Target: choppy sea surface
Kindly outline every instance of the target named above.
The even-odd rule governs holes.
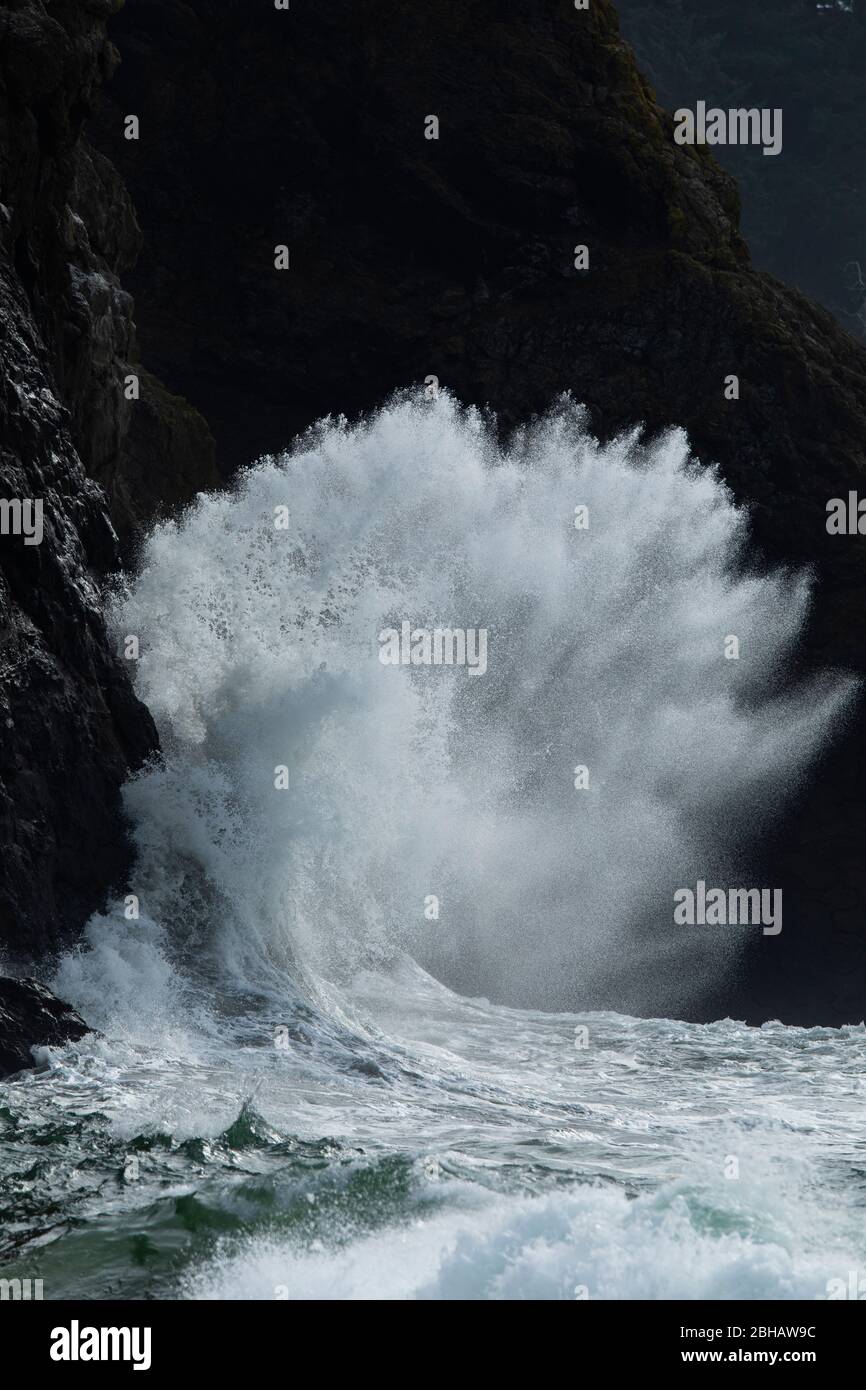
[[[301,1009],[286,1017],[275,1000],[226,999],[212,1025],[149,1045],[139,1038],[90,1039],[51,1055],[46,1071],[8,1082],[0,1091],[2,1275],[43,1279],[46,1298],[429,1299],[825,1298],[866,1271],[866,1159],[862,1129],[866,1075],[866,1031],[744,1026],[730,1021],[699,1025],[605,1014],[555,1015],[511,1010],[457,997],[408,963],[357,983],[350,1028]]]

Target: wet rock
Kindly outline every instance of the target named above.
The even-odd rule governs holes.
[[[79,1039],[92,1030],[72,1007],[60,1000],[46,987],[31,977],[18,979],[0,977],[0,1077],[34,1065],[31,1049],[35,1046],[58,1045]]]

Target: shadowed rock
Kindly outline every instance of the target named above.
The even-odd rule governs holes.
[[[82,139],[82,126],[117,58],[104,30],[116,0],[21,1],[0,7],[0,499],[36,499],[45,511],[42,543],[28,545],[20,534],[0,534],[0,940],[16,957],[29,958],[72,937],[113,887],[125,884],[131,856],[119,795],[126,776],[157,750],[156,732],[148,713],[136,698],[102,619],[101,585],[122,560],[118,532],[123,539],[161,507],[175,505],[212,480],[212,441],[202,418],[138,368],[131,299],[118,275],[133,260],[142,239],[129,198],[110,162]],[[124,378],[137,371],[142,379],[141,401],[126,400]]]
[[[56,997],[48,988],[30,977],[18,979],[0,977],[0,1077],[34,1065],[31,1047],[43,1045],[58,1046],[70,1041],[75,1041],[92,1031],[72,1007]]]

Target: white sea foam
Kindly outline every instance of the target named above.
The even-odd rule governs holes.
[[[149,914],[187,943],[219,951],[222,969],[253,987],[303,969],[332,976],[405,949],[455,987],[541,1007],[591,1003],[602,984],[623,1007],[673,1011],[722,970],[745,936],[672,928],[671,889],[714,873],[744,882],[743,838],[753,836],[801,776],[851,689],[836,679],[782,693],[776,681],[808,608],[808,585],[802,575],[736,576],[747,524],[714,474],[691,463],[685,437],[676,431],[647,449],[632,435],[602,448],[587,434],[581,410],[568,401],[506,446],[497,445],[489,422],[450,399],[407,394],[356,427],[326,421],[289,453],[249,469],[232,494],[202,496],[181,520],[157,527],[145,546],[141,574],[111,614],[118,636],[138,635],[137,689],[160,725],[166,764],[131,783],[126,794],[140,856],[134,886]],[[379,632],[407,620],[417,627],[487,627],[488,671],[473,681],[457,668],[385,667],[377,660]],[[740,660],[722,655],[727,635],[740,638]],[[589,767],[589,790],[573,786],[577,765]],[[289,790],[274,789],[275,768],[288,768]],[[424,918],[428,894],[440,900],[439,919]],[[589,529],[573,525],[577,506],[589,507]],[[288,507],[289,528],[275,526],[277,509]]]
[[[465,1211],[458,1202],[446,1210],[338,1247],[299,1250],[296,1243],[260,1237],[202,1267],[183,1281],[182,1296],[198,1299],[364,1300],[371,1297],[402,1300],[785,1299],[826,1299],[829,1280],[844,1278],[859,1262],[852,1250],[802,1249],[802,1231],[797,1240],[756,1240],[752,1231],[711,1231],[685,1195],[663,1192],[630,1200],[620,1188],[589,1187],[532,1198],[492,1198]]]

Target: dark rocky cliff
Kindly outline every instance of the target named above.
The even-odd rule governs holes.
[[[23,957],[70,937],[126,873],[130,853],[119,808],[122,780],[156,748],[156,734],[109,642],[101,615],[100,583],[122,558],[101,482],[111,497],[117,527],[127,534],[166,499],[182,499],[184,469],[173,462],[187,456],[197,463],[200,482],[208,482],[212,441],[202,418],[185,405],[176,410],[161,386],[157,399],[171,404],[158,412],[145,385],[142,409],[125,399],[122,379],[137,357],[131,300],[117,278],[139,249],[140,234],[129,198],[109,162],[81,139],[81,129],[117,59],[105,33],[105,20],[118,6],[109,0],[0,5],[0,498],[41,500],[45,519],[42,544],[27,545],[22,535],[0,535],[0,948]],[[140,481],[136,461],[146,454],[152,477]],[[156,434],[163,442],[162,456],[147,443]]]
[[[293,0],[289,12],[240,0],[131,0],[110,26],[124,61],[88,130],[132,192],[146,237],[137,268],[127,271],[148,364],[203,412],[215,434],[223,476],[325,413],[369,408],[399,385],[434,374],[465,400],[494,405],[507,426],[568,388],[587,403],[600,434],[643,420],[650,430],[682,424],[705,462],[717,460],[736,495],[754,509],[755,557],[813,565],[821,585],[804,661],[863,667],[863,539],[826,536],[825,501],[865,482],[866,353],[825,311],[752,268],[740,233],[737,188],[706,151],[681,149],[621,38],[610,0],[579,13],[562,0],[426,0]],[[866,978],[861,908],[866,879],[858,861],[866,822],[860,720],[767,852],[767,874],[786,889],[785,951],[761,949],[747,977],[706,1009],[827,1021],[862,1017]],[[55,374],[87,472],[106,486],[122,531],[211,480],[206,448],[172,450],[172,414],[150,397],[151,438],[133,438],[104,414],[97,353],[61,345],[71,293],[49,281],[18,232],[8,241],[17,271],[11,284],[24,325],[45,335],[44,370]],[[114,276],[133,255],[131,214],[107,162],[66,138],[64,198],[50,197],[53,211],[75,204],[107,273],[112,305],[99,319],[120,324],[113,359],[130,360],[129,317]],[[113,62],[99,36],[109,4],[33,5],[2,11],[59,25],[77,52],[85,44],[87,73],[57,78],[71,131],[91,109],[92,89]],[[82,545],[94,563],[112,562],[96,502]],[[722,389],[728,372],[741,377],[742,399],[728,403]],[[572,268],[576,243],[590,247],[590,274]],[[292,271],[272,268],[277,243],[291,247]],[[141,140],[123,140],[123,116],[140,116]],[[176,425],[196,437],[196,418],[178,403]],[[428,114],[441,119],[441,139],[423,139]],[[122,745],[106,759],[113,772],[132,751]],[[92,496],[79,474],[63,495]],[[46,120],[32,115],[39,155]]]

